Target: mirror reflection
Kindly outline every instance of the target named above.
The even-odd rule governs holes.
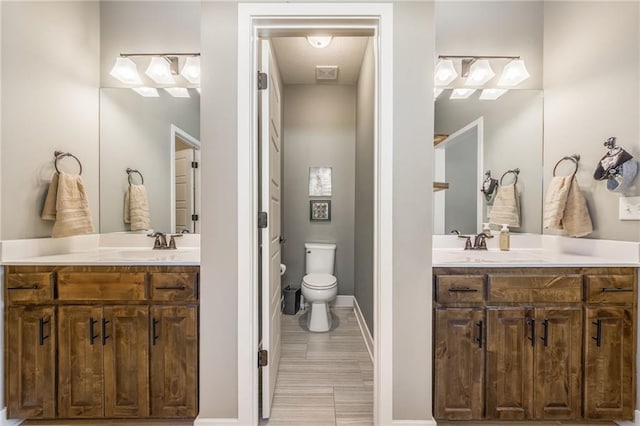
[[[487,199],[481,190],[488,171],[496,179],[506,185],[515,183],[515,174],[506,171],[519,169],[516,186],[519,201],[520,227],[512,228],[512,232],[541,233],[542,204],[543,94],[541,90],[511,90],[495,100],[479,100],[477,96],[466,99],[449,100],[450,90],[445,90],[437,99],[435,105],[435,133],[449,136],[442,141],[434,141],[434,181],[448,183],[448,188],[434,193],[434,234],[449,234],[454,228],[464,234],[473,234],[482,231],[482,223],[490,221],[488,217],[493,206],[494,196]],[[490,225],[494,231],[499,229],[498,225]]]
[[[199,190],[200,106],[200,99],[196,90],[189,89],[189,98],[175,98],[160,89],[159,97],[149,98],[143,97],[128,88],[101,88],[100,93],[100,233],[137,230],[125,221],[125,199],[130,185],[143,185],[148,201],[149,227],[154,230],[165,232],[199,232]],[[127,173],[127,169],[133,169],[140,173]]]

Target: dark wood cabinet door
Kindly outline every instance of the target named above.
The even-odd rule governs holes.
[[[101,342],[104,352],[104,412],[106,417],[147,417],[149,413],[149,359],[148,347],[149,343],[148,310],[147,306],[105,306],[101,320]]]
[[[582,310],[579,306],[575,308],[536,308],[535,317],[538,337],[534,350],[534,370],[535,376],[534,405],[534,417],[538,420],[563,419],[578,419],[581,415],[581,385],[582,363]]]
[[[587,307],[586,312],[586,318],[584,330],[585,360],[584,387],[584,417],[591,419],[631,419],[635,403],[634,390],[634,360],[633,309],[629,307]]]
[[[55,377],[56,325],[55,308],[51,306],[43,307],[18,306],[9,308],[6,327],[7,333],[6,363],[7,371],[7,392],[6,399],[9,418],[36,418],[45,419],[55,417]]]
[[[59,308],[59,318],[58,339],[59,347],[58,396],[58,416],[62,418],[85,417],[103,417],[103,351],[101,329],[102,307],[84,306],[64,306]]]
[[[487,308],[487,363],[486,416],[491,419],[510,420],[522,420],[531,418],[533,402],[533,345],[535,325],[532,311],[524,308],[501,308]]]
[[[435,398],[434,411],[436,419],[463,420],[482,419],[484,408],[484,333],[485,327],[484,312],[483,308],[446,308],[436,310],[435,325],[436,329],[435,342],[435,375],[434,392]]]
[[[197,306],[152,306],[150,311],[151,347],[151,365],[150,372],[151,394],[151,416],[158,417],[193,417],[197,414],[198,334]]]

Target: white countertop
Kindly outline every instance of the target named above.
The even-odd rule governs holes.
[[[122,247],[118,248],[99,248],[80,252],[39,256],[29,257],[1,262],[6,265],[122,265],[134,266],[139,265],[170,265],[179,266],[200,265],[200,248],[186,248],[157,250],[134,247],[135,248]]]

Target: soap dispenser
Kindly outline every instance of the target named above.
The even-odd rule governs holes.
[[[500,250],[505,251],[509,251],[510,249],[510,236],[508,226],[505,224],[503,224],[500,233],[499,240],[499,244]]]

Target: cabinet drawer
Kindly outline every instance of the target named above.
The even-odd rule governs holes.
[[[197,299],[197,273],[153,273],[151,276],[151,298],[155,301],[193,301]]]
[[[546,302],[550,303],[557,302],[561,303],[574,302],[581,302],[582,298],[582,277],[578,274],[546,275],[499,275],[489,275],[488,284],[488,302],[515,303],[527,303]]]
[[[480,275],[473,276],[471,275],[441,275],[437,277],[437,301],[444,304],[449,303],[482,303],[484,296],[484,276]]]
[[[42,273],[12,273],[7,275],[6,287],[7,293],[7,300],[9,303],[14,302],[29,302],[36,303],[49,301],[53,299],[53,288],[52,284],[53,278],[53,273],[48,272]]]
[[[128,273],[108,272],[60,272],[58,275],[58,299],[64,300],[145,300],[145,272]]]
[[[626,304],[633,304],[635,299],[634,284],[634,275],[586,275],[586,298],[588,303],[603,303]]]

